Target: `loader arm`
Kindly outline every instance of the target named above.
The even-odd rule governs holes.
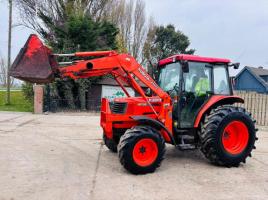
[[[62,78],[68,77],[72,79],[87,78],[97,76],[101,76],[111,74],[119,84],[127,95],[128,94],[124,87],[122,83],[123,82],[129,85],[137,91],[146,101],[152,110],[163,123],[165,123],[166,107],[170,106],[171,102],[170,96],[166,92],[161,89],[151,77],[137,61],[131,56],[127,54],[119,54],[115,51],[99,51],[94,52],[80,52],[72,54],[55,55],[58,56],[73,56],[82,57],[103,56],[88,60],[78,61],[66,66],[58,67],[58,75]],[[159,114],[157,114],[148,99],[140,85],[138,84],[137,80],[141,81],[144,84],[154,92],[162,101],[162,108]]]
[[[128,83],[135,89],[139,92],[141,88],[139,87],[137,81],[132,77],[134,76],[148,87],[157,95],[162,99],[170,96],[161,89],[144,69],[133,57],[127,54],[118,54],[114,51],[105,51],[103,52],[80,52],[73,54],[69,54],[71,55],[88,57],[91,56],[105,56],[103,57],[89,60],[73,62],[73,64],[65,66],[59,67],[58,70],[59,74],[62,78],[67,77],[74,79],[94,77],[95,76],[102,76],[108,74],[110,74],[117,78],[118,78],[127,83]]]
[[[124,86],[125,84],[130,86],[138,92],[156,116],[153,118],[155,118],[166,126],[172,133],[172,108],[170,96],[160,88],[139,63],[131,56],[127,54],[119,54],[115,51],[78,52],[69,54],[53,54],[51,50],[39,39],[37,35],[32,34],[29,38],[11,66],[10,75],[19,79],[34,83],[49,83],[54,81],[55,77],[76,79],[107,75],[108,74],[112,75],[121,87],[128,97],[129,95]],[[150,88],[155,95],[153,98],[148,98],[143,90],[137,81],[138,80]],[[157,112],[150,102],[154,100],[161,102],[161,105]],[[57,61],[59,57],[65,57],[71,62],[59,62]]]

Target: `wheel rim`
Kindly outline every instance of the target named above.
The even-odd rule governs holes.
[[[145,138],[147,139],[142,139],[137,142],[134,147],[133,152],[133,158],[136,164],[140,166],[145,167],[151,165],[156,159],[158,155],[158,147],[155,141],[151,139]]]
[[[231,122],[226,126],[222,135],[222,141],[224,149],[229,153],[234,155],[239,154],[244,151],[244,150],[247,146],[249,138],[249,134],[247,126],[242,122],[240,121],[234,121],[232,122]]]

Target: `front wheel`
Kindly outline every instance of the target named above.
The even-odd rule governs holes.
[[[165,142],[163,138],[158,131],[150,127],[146,126],[137,126],[127,130],[124,135],[120,139],[120,141],[118,146],[118,150],[120,162],[124,167],[126,169],[130,172],[134,174],[142,174],[154,172],[160,165],[164,157],[165,149]]]
[[[250,113],[246,112],[244,108],[229,106],[222,106],[213,110],[212,110],[210,114],[206,116],[204,123],[201,125],[200,138],[201,150],[205,156],[207,158],[213,163],[219,165],[230,167],[234,166],[238,166],[242,162],[246,163],[246,157],[251,156],[251,152],[255,147],[256,134],[255,123],[251,117]]]
[[[103,141],[106,147],[112,152],[116,153],[117,151],[117,144],[114,139],[111,139],[107,138],[107,137],[104,132],[103,137]]]

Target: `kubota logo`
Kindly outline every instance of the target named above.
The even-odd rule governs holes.
[[[142,68],[143,67],[139,67],[138,70],[148,81],[150,81],[151,84],[156,88],[158,88],[158,86],[150,77]]]

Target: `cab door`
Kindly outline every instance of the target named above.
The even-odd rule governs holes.
[[[195,62],[189,62],[189,73],[183,73],[183,78],[181,86],[182,86],[179,101],[178,108],[179,112],[178,119],[178,128],[192,128],[194,123],[195,118],[199,110],[202,106],[208,99],[212,93],[212,66],[207,63]]]

